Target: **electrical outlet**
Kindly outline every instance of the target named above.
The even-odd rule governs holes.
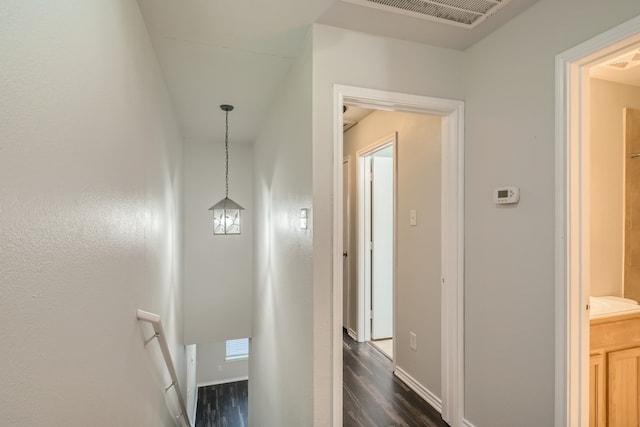
[[[410,333],[410,348],[414,350],[417,350],[417,338],[415,333],[411,332]]]

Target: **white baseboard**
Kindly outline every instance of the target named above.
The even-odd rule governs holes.
[[[428,403],[441,414],[442,412],[442,403],[441,399],[431,392],[401,368],[396,366],[394,374],[424,400]],[[463,419],[462,427],[476,427],[466,419]]]
[[[355,341],[358,341],[357,337],[357,333],[352,328],[348,328],[347,331],[348,335]]]
[[[431,392],[401,368],[396,366],[394,374],[410,388],[415,392],[424,400],[440,413],[442,413],[442,403],[441,399]]]
[[[216,385],[228,383],[241,381],[248,380],[248,376],[244,376],[242,377],[238,377],[219,380],[209,381],[207,382],[197,383],[197,387],[202,387]]]

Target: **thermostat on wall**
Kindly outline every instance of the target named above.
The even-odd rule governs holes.
[[[513,204],[519,202],[520,192],[518,187],[514,186],[507,186],[503,187],[498,187],[494,189],[494,200],[496,204]]]

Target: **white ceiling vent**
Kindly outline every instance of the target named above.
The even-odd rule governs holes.
[[[511,0],[342,0],[347,2],[392,12],[454,25],[460,27],[469,28],[473,28],[492,14],[509,2]]]

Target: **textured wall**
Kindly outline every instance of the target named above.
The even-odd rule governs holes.
[[[313,426],[312,383],[313,351],[312,340],[314,332],[312,318],[312,227],[302,230],[299,226],[300,208],[311,208],[311,45],[309,41],[291,70],[254,147],[255,183],[255,210],[253,324],[253,338],[250,343],[249,380],[249,395],[260,398],[250,398],[249,418],[251,426]],[[315,215],[312,208],[311,219]]]
[[[0,384],[0,425],[101,426],[172,426],[176,410],[175,394],[162,392],[169,383],[155,342],[144,348],[142,341],[152,333],[135,319],[137,307],[161,314],[184,391],[186,368],[182,338],[181,243],[181,141],[137,4],[123,0],[91,2],[67,0],[56,1],[14,0],[0,2],[0,295]]]
[[[332,393],[341,393],[340,388],[332,389],[330,373],[332,368],[332,297],[333,169],[333,96],[334,84],[342,84],[429,96],[462,99],[464,93],[462,60],[464,56],[461,52],[354,32],[321,25],[314,25],[313,71],[313,141],[314,253],[314,374],[314,408],[317,425],[328,425],[331,415],[331,405]]]
[[[503,426],[536,427],[553,425],[555,382],[555,177],[555,56],[640,13],[640,2],[633,0],[618,1],[604,9],[601,0],[540,0],[527,10],[465,52],[466,87],[465,136],[465,415],[476,427]],[[496,206],[492,199],[492,188],[503,185],[518,185],[522,193],[518,206]]]

